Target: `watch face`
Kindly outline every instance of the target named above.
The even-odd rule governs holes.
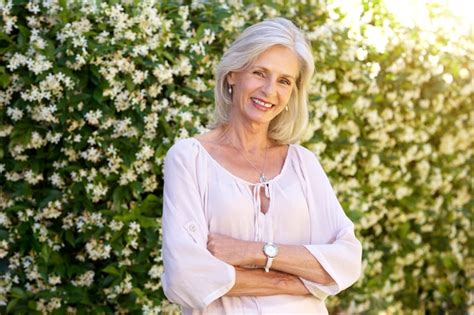
[[[270,244],[266,244],[264,247],[264,253],[269,257],[275,257],[278,253],[278,249],[276,245]]]

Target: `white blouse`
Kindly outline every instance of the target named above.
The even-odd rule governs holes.
[[[329,295],[333,295],[350,286],[359,278],[361,271],[361,245],[354,235],[353,226],[338,202],[327,177],[313,153],[299,145],[290,145],[281,173],[263,184],[251,183],[236,176],[223,167],[211,156],[196,138],[180,140],[169,151],[165,159],[164,172],[163,246],[164,272],[162,276],[163,289],[168,299],[181,305],[184,314],[273,314],[278,313],[293,314],[297,313],[328,314],[323,300]],[[223,296],[233,287],[235,280],[235,271],[234,267],[214,257],[206,248],[208,233],[220,233],[237,239],[291,245],[304,245],[336,282],[332,285],[324,285],[301,279],[312,295],[302,296],[285,295],[234,297]],[[269,208],[265,215],[260,208],[260,189],[264,189],[269,201]]]

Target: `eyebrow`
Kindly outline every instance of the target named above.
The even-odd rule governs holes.
[[[269,72],[269,69],[265,67],[256,65],[255,64],[254,68],[259,68],[267,72]],[[282,76],[289,78],[295,81],[296,81],[296,78],[291,75],[287,74],[284,74],[283,72]]]

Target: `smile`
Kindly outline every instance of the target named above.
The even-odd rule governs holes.
[[[265,102],[259,99],[255,98],[251,98],[252,101],[256,104],[267,109],[273,108],[274,104]]]

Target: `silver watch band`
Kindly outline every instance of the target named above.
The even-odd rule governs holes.
[[[273,257],[268,257],[267,255],[267,261],[265,267],[264,266],[265,272],[269,272],[271,266],[273,261]]]

